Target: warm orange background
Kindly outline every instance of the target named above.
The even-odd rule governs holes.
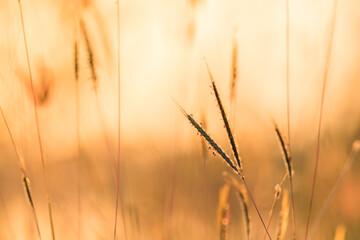
[[[129,239],[218,239],[216,213],[219,189],[223,183],[222,171],[229,170],[220,158],[209,153],[207,164],[207,185],[204,184],[204,168],[201,149],[201,139],[176,107],[173,98],[198,121],[205,116],[209,133],[230,154],[230,149],[202,57],[207,59],[235,131],[247,178],[262,213],[266,218],[272,201],[274,188],[285,172],[276,136],[270,120],[272,116],[277,122],[285,135],[287,127],[286,112],[285,45],[285,1],[233,1],[198,0],[176,1],[156,0],[152,1],[122,0],[120,4],[121,98],[121,153],[122,169],[121,186]],[[39,99],[47,92],[39,108],[40,125],[54,211],[55,231],[58,239],[77,239],[76,182],[76,137],[74,59],[74,44],[79,16],[83,18],[94,50],[95,65],[98,73],[100,106],[110,144],[110,154],[106,145],[90,77],[84,40],[80,36],[80,119],[84,239],[112,239],[115,196],[112,170],[117,144],[116,1],[90,1],[34,0],[22,2],[24,18],[34,82]],[[306,220],[314,161],[321,92],[327,46],[329,41],[332,1],[290,1],[290,103],[291,143],[295,172],[295,197],[299,238],[303,237]],[[360,138],[360,43],[360,2],[355,0],[339,0],[331,60],[325,98],[318,179],[312,215],[314,219],[340,173],[350,152],[353,141]],[[35,125],[34,112],[18,5],[17,1],[0,1],[0,100],[16,142],[25,159],[39,217],[41,231],[44,239],[50,238],[44,185]],[[22,189],[21,174],[4,122],[0,120],[0,239],[37,239],[32,216]],[[333,239],[336,225],[343,224],[347,227],[347,239],[360,239],[360,194],[359,165],[356,160],[313,239]],[[230,211],[229,240],[244,236],[243,221],[236,197],[232,195],[230,199]],[[232,44],[234,37],[238,43],[238,77],[235,110],[230,109],[230,89]],[[255,211],[251,206],[252,239],[262,238],[264,233]],[[270,231],[276,235],[278,208]],[[287,237],[291,239],[291,223]],[[123,235],[121,224],[119,237]]]

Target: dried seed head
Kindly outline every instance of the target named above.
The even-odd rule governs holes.
[[[279,128],[275,121],[273,119],[273,122],[275,129],[277,135],[280,142],[281,147],[285,162],[286,168],[290,177],[291,178],[293,174],[292,165],[292,161],[290,152],[288,146],[288,144],[285,138],[281,133]]]
[[[91,72],[91,76],[93,83],[94,90],[96,91],[98,86],[97,76],[96,73],[94,61],[94,56],[93,52],[88,35],[86,29],[84,22],[81,19],[80,22],[80,26],[84,37],[88,55],[88,61],[90,68]]]
[[[232,65],[231,70],[232,72],[230,84],[230,100],[233,101],[234,101],[235,96],[236,92],[236,86],[238,75],[237,62],[238,64],[238,45],[237,40],[234,33],[233,43],[232,54]]]
[[[78,57],[78,42],[79,41],[75,40],[74,45],[74,64],[75,76],[75,80],[78,81],[79,77],[79,72],[78,74],[79,70]]]
[[[204,138],[214,149],[228,164],[236,173],[240,173],[238,169],[233,163],[227,155],[208,134],[193,118],[191,115],[187,114],[185,110],[174,100],[174,101],[177,105],[179,109],[183,114],[198,131]]]
[[[228,118],[225,111],[218,91],[212,74],[209,67],[207,62],[205,58],[204,59],[208,72],[211,82],[212,86],[220,111],[228,136],[233,152],[237,164],[240,170],[241,171],[242,171],[242,167],[241,160],[239,155],[237,146],[235,142],[235,139],[229,124]]]

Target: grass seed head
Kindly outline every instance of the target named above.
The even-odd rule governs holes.
[[[237,164],[241,172],[242,170],[242,166],[238,151],[237,144],[236,146],[234,135],[232,132],[229,122],[228,118],[224,109],[220,96],[215,83],[214,79],[207,62],[205,58],[204,59],[208,72],[211,82],[212,86],[220,111],[222,117],[228,136],[233,152]]]
[[[273,121],[274,127],[280,143],[282,151],[284,157],[285,163],[286,168],[290,177],[293,175],[292,165],[292,161],[290,152],[287,141],[280,131],[279,127],[278,126],[274,120]]]
[[[179,109],[183,114],[198,131],[201,135],[212,147],[228,164],[236,173],[240,173],[238,169],[233,163],[227,155],[222,149],[222,148],[218,146],[218,145],[208,134],[194,119],[191,115],[187,114],[185,110],[174,100],[174,101],[177,105]]]
[[[236,85],[238,77],[238,70],[237,66],[238,62],[238,45],[236,37],[234,36],[233,40],[232,55],[232,61],[231,72],[232,70],[230,85],[230,100],[233,101],[234,101],[236,92]]]
[[[82,31],[84,38],[87,50],[88,56],[88,61],[90,68],[91,72],[91,76],[93,83],[94,90],[96,91],[98,86],[97,76],[95,67],[93,50],[92,49],[90,42],[85,25],[83,21],[84,20],[80,20],[80,27]]]

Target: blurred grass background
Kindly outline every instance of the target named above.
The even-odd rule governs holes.
[[[230,149],[216,104],[202,57],[207,59],[234,127],[248,182],[265,220],[272,202],[275,186],[285,173],[279,145],[269,116],[274,117],[285,134],[286,125],[285,46],[285,1],[227,1],[203,0],[173,1],[157,0],[149,2],[120,0],[121,60],[121,198],[124,209],[128,239],[218,239],[218,224],[216,218],[219,188],[225,183],[221,173],[228,169],[220,158],[209,153],[205,165],[202,153],[201,139],[173,103],[172,96],[197,120],[205,116],[209,133],[230,154]],[[76,127],[75,108],[74,49],[76,18],[83,17],[94,49],[95,65],[98,73],[100,105],[111,144],[110,155],[107,149],[91,83],[84,41],[80,39],[80,114],[83,239],[108,239],[112,238],[116,195],[111,167],[117,151],[116,32],[116,1],[86,1],[35,0],[22,2],[33,76],[40,103],[39,116],[54,214],[55,232],[58,239],[77,239],[76,170]],[[300,2],[290,1],[290,69],[291,147],[295,172],[294,179],[298,237],[303,237],[304,233],[315,157],[316,135],[325,58],[328,39],[332,3],[324,0],[316,1],[307,0]],[[353,141],[360,138],[360,73],[358,65],[360,58],[360,2],[353,0],[340,0],[324,110],[319,170],[312,216],[314,219],[340,173],[350,152]],[[33,108],[18,6],[18,1],[0,1],[0,82],[0,100],[16,142],[26,162],[43,239],[50,239],[50,231]],[[19,167],[3,121],[0,121],[0,239],[37,239],[36,231],[30,209],[24,194]],[[356,161],[316,232],[314,239],[332,239],[337,224],[345,224],[347,231],[346,239],[360,239],[360,164]],[[245,238],[245,233],[241,211],[235,195],[230,193],[230,210],[229,239]],[[238,44],[238,73],[236,110],[230,114],[230,90],[232,42],[235,34]],[[250,206],[252,239],[263,238],[264,231],[254,209]],[[278,208],[269,232],[276,235]],[[122,223],[119,215],[119,238],[124,239]],[[291,238],[290,224],[286,237]],[[287,180],[283,188],[289,188]]]

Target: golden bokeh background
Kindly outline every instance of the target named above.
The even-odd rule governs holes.
[[[283,133],[287,136],[286,99],[286,60],[285,1],[156,0],[152,1],[120,0],[121,118],[121,201],[124,212],[127,239],[219,239],[216,215],[219,190],[225,182],[222,172],[229,169],[219,156],[213,156],[211,149],[204,165],[201,138],[175,105],[173,98],[199,121],[205,121],[210,134],[230,156],[231,150],[212,90],[203,57],[208,61],[234,130],[250,188],[263,216],[267,220],[274,193],[274,188],[286,172],[271,118],[275,119]],[[33,78],[39,104],[39,119],[53,210],[56,239],[78,239],[77,217],[76,120],[74,65],[74,41],[79,38],[80,114],[82,222],[81,239],[113,239],[116,191],[113,175],[117,150],[117,2],[88,0],[66,1],[23,0],[22,6]],[[290,1],[290,112],[291,142],[294,170],[295,209],[297,214],[298,239],[304,237],[315,157],[319,110],[326,55],[331,31],[332,1]],[[360,2],[355,0],[338,0],[337,15],[324,105],[319,168],[311,224],[339,176],[355,140],[360,138],[360,43]],[[30,181],[43,239],[51,239],[46,199],[25,50],[18,1],[2,0],[0,4],[0,101],[16,143],[24,157]],[[4,122],[0,121],[0,239],[37,239],[36,227],[22,185],[20,168]],[[346,239],[360,239],[360,166],[357,157],[339,189],[323,219],[314,233],[313,239],[333,239],[336,226],[343,224],[346,228]],[[235,195],[232,191],[229,200],[230,208],[229,239],[245,238],[242,214]],[[85,43],[78,24],[79,17],[83,19],[94,51],[94,60],[98,78],[98,103],[92,84]],[[230,103],[230,88],[233,40],[238,44],[238,74],[235,105]],[[261,239],[264,232],[254,208],[250,205],[251,227],[251,239]],[[280,207],[279,203],[269,231],[275,237]],[[118,239],[126,239],[122,218],[119,214]],[[285,239],[291,239],[291,223]],[[283,188],[290,188],[286,180]]]

